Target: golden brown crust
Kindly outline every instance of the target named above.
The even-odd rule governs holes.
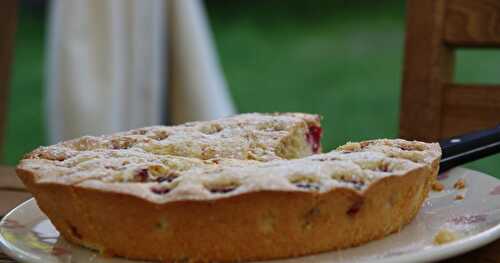
[[[64,237],[72,242],[110,254],[136,259],[202,262],[269,259],[303,255],[354,246],[382,237],[399,230],[413,219],[426,197],[437,174],[438,160],[432,164],[412,171],[403,176],[386,177],[374,183],[362,193],[348,188],[336,188],[326,193],[304,192],[282,192],[276,191],[254,192],[214,201],[180,201],[158,205],[134,196],[60,184],[34,184],[28,172],[18,168],[18,174],[33,194],[42,210],[46,213]]]
[[[135,259],[192,262],[224,262],[272,259],[304,255],[354,246],[383,237],[400,229],[414,218],[429,192],[438,172],[441,152],[438,144],[385,139],[346,144],[331,152],[295,159],[318,150],[321,130],[317,116],[301,114],[268,115],[250,114],[217,121],[189,124],[179,127],[160,127],[140,129],[124,133],[90,139],[86,137],[35,150],[24,159],[17,168],[17,173],[54,225],[67,240],[105,253]],[[198,152],[200,140],[190,144],[189,136],[181,132],[191,133],[194,139],[201,138],[218,158],[205,159],[204,151]],[[251,150],[258,155],[251,159],[233,147],[251,141],[243,151]],[[155,154],[144,150],[158,142],[148,143],[160,134],[161,147],[154,147]],[[161,131],[171,131],[177,129],[178,137],[167,139]],[[211,137],[211,130],[220,131],[220,127],[224,127],[225,136]],[[252,135],[257,126],[269,133],[256,136]],[[142,142],[129,145],[130,135]],[[225,144],[226,136],[230,136],[230,145]],[[315,133],[315,141],[308,137]],[[255,149],[267,149],[260,152]]]

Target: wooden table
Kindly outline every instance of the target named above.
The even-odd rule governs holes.
[[[24,187],[15,175],[14,168],[10,167],[0,166],[0,217],[4,215],[13,208],[22,202],[30,198],[30,194],[26,192]],[[491,263],[500,263],[500,239],[488,245],[461,256],[459,256],[442,262],[457,262],[461,263],[470,262],[480,263],[484,262]],[[0,263],[10,263],[15,262],[0,251]]]
[[[15,175],[15,170],[11,167],[0,166],[0,217],[4,216],[8,212],[19,204],[31,198],[31,194],[27,193],[23,185],[20,181]],[[8,257],[7,257],[0,249],[0,263],[16,262]]]

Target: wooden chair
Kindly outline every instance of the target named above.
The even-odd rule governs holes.
[[[471,84],[463,85],[453,83],[453,78],[455,50],[461,48],[500,48],[500,1],[496,0],[407,0],[407,21],[405,55],[401,101],[400,120],[400,134],[402,138],[432,141],[484,128],[493,127],[500,123],[500,85],[489,85]]]
[[[17,0],[8,0],[2,2],[0,10],[0,154],[3,149],[2,144],[5,135],[6,117],[7,113],[8,91],[10,82],[11,68],[14,49],[14,41],[17,18]],[[0,218],[8,211],[23,201],[28,199],[31,195],[24,191],[24,187],[15,175],[14,168],[0,165]],[[2,263],[2,253],[0,253],[0,260]]]
[[[10,81],[10,75],[13,53],[15,31],[17,15],[17,0],[6,0],[8,1],[3,1],[0,10],[0,158],[3,149],[2,145],[4,140],[5,132],[7,109],[7,105],[8,89]]]

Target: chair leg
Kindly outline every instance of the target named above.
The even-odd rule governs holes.
[[[18,0],[7,0],[2,2],[2,6],[0,9],[0,158],[3,150],[3,143],[5,134],[8,104],[8,91],[10,80],[10,74],[14,49],[14,43],[17,18],[17,10]]]

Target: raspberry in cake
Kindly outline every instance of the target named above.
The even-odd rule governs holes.
[[[178,126],[158,126],[98,137],[85,137],[37,149],[25,157],[18,166],[17,173],[32,193],[41,209],[45,212],[64,238],[70,241],[108,254],[135,259],[167,261],[208,262],[228,262],[272,259],[299,256],[355,246],[384,236],[399,230],[414,218],[436,178],[441,151],[438,144],[386,139],[349,143],[327,153],[321,153],[320,139],[322,132],[318,116],[298,113],[281,114],[245,114],[214,121],[189,123]]]

